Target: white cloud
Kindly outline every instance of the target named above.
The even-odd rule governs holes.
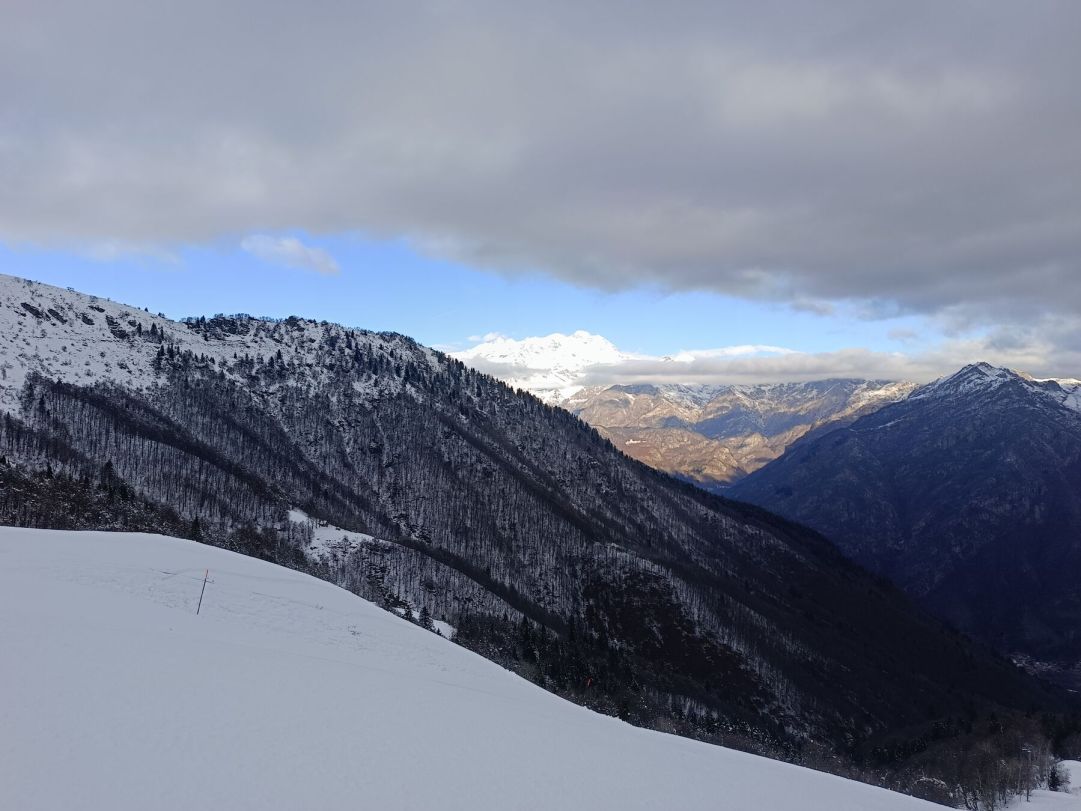
[[[466,339],[469,343],[478,344],[491,342],[503,338],[508,337],[502,333],[492,331],[494,332],[488,332],[482,335],[472,335],[467,337]]]
[[[719,348],[692,350],[682,350],[673,355],[656,360],[672,361],[689,364],[712,358],[730,358],[752,356],[768,356],[792,354],[797,351],[789,348],[767,345],[734,345]]]
[[[513,340],[501,338],[456,354],[461,360],[514,386],[529,389],[550,400],[559,401],[586,387],[619,384],[726,384],[803,381],[837,378],[882,379],[926,382],[951,373],[971,362],[986,361],[1043,377],[1077,377],[1081,364],[1081,343],[1072,342],[1081,329],[1064,323],[1055,326],[1062,334],[1059,341],[1042,339],[1039,331],[996,330],[978,338],[950,339],[931,349],[916,353],[884,352],[852,347],[831,352],[808,353],[777,346],[750,345],[675,352],[665,357],[625,353],[601,337],[584,332]],[[602,346],[606,351],[589,356],[588,348]],[[1059,345],[1078,346],[1069,350],[1058,349]]]
[[[791,354],[793,350],[781,347],[758,345],[742,345],[699,350],[684,350],[662,357],[622,351],[602,336],[580,330],[568,335],[559,333],[516,340],[497,333],[489,333],[479,345],[453,354],[465,363],[505,381],[512,386],[529,390],[551,401],[557,402],[574,394],[586,385],[598,385],[610,382],[643,382],[657,376],[672,378],[672,382],[697,382],[698,368],[704,364],[738,358],[759,358]]]
[[[307,270],[329,275],[340,273],[339,264],[330,254],[319,248],[306,245],[295,237],[255,234],[247,237],[241,241],[241,249],[264,261],[289,268]]]

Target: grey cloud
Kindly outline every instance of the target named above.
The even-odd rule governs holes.
[[[985,337],[947,341],[925,352],[899,353],[853,348],[821,353],[793,353],[773,356],[736,358],[700,357],[685,365],[646,360],[607,366],[595,366],[585,371],[580,382],[584,385],[607,385],[621,383],[751,383],[804,381],[835,378],[885,379],[926,382],[951,373],[969,363],[981,360],[1022,371],[1037,377],[1076,377],[1081,365],[1081,343],[1050,340],[1030,335],[1025,338],[1015,335],[1010,342],[1002,340],[999,333]]]
[[[643,283],[789,301],[812,309],[843,298],[867,302],[866,314],[951,311],[956,318],[1024,322],[1043,312],[1067,313],[1081,308],[1081,109],[1074,85],[1081,72],[1081,5],[1071,2],[806,2],[637,4],[557,3],[170,2],[36,3],[15,0],[0,31],[0,238],[11,242],[171,245],[296,228],[315,234],[345,231],[409,238],[424,249],[502,271],[543,270],[578,283],[612,289]]]
[[[243,239],[240,244],[242,249],[264,261],[289,268],[307,270],[329,275],[338,273],[340,268],[336,260],[328,253],[322,249],[304,244],[297,237],[258,234],[254,234]]]
[[[790,305],[792,309],[798,312],[806,312],[823,316],[828,316],[832,315],[836,312],[836,308],[832,303],[823,301],[804,299],[800,298],[793,301]]]
[[[731,359],[703,358],[681,367],[645,362],[591,368],[583,378],[583,385],[627,384],[647,382],[656,383],[708,384],[790,382],[840,378],[887,379],[923,382],[936,378],[964,364],[947,356],[915,357],[853,348],[833,352],[819,353],[795,353],[781,356]]]

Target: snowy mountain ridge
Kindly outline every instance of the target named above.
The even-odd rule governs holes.
[[[979,391],[992,391],[1011,383],[1023,387],[1030,392],[1065,406],[1075,411],[1081,411],[1081,381],[1070,378],[1035,378],[1023,372],[993,365],[985,362],[977,362],[966,366],[954,374],[941,378],[920,388],[911,395],[912,400],[921,400],[931,398],[963,398]]]
[[[317,361],[326,335],[338,336],[343,346],[348,333],[350,341],[386,358],[388,349],[407,343],[419,362],[435,363],[432,351],[396,335],[346,329],[336,325],[297,318],[276,321],[245,316],[235,316],[179,322],[106,299],[0,274],[0,410],[12,412],[18,407],[18,393],[32,372],[53,380],[84,386],[107,381],[138,391],[155,387],[159,381],[154,369],[156,355],[165,346],[207,357],[226,379],[242,383],[247,377],[239,362],[245,358],[281,357],[283,364],[292,364],[297,373],[279,385],[317,387],[326,380]],[[356,386],[356,392],[374,397],[398,392],[396,380],[372,378]]]
[[[564,401],[566,407],[579,407],[588,401],[592,395],[607,391],[624,396],[629,400],[644,396],[660,398],[675,405],[690,408],[704,408],[717,398],[728,397],[762,414],[772,413],[778,404],[787,407],[810,405],[828,396],[835,390],[845,386],[852,386],[852,392],[845,392],[846,401],[853,410],[875,402],[894,402],[914,390],[917,385],[905,381],[836,379],[804,382],[783,382],[752,384],[647,384],[602,386],[585,389],[579,394]]]

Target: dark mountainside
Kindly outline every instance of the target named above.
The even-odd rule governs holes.
[[[367,598],[451,623],[460,641],[566,697],[643,725],[826,765],[832,753],[891,770],[943,737],[964,732],[992,711],[1062,709],[1065,699],[918,611],[897,590],[850,563],[823,537],[750,506],[715,497],[627,458],[582,421],[399,335],[372,333],[294,318],[272,321],[240,316],[177,322],[80,294],[0,276],[0,322],[3,328],[0,438],[0,520],[25,525],[149,529],[186,535],[315,572]],[[347,545],[332,556],[311,553],[311,526],[289,521],[289,508],[381,540]]]
[[[1036,382],[1010,371],[978,363],[846,427],[796,444],[781,458],[734,486],[731,494],[817,528],[835,541],[853,558],[897,583],[938,615],[1005,652],[1068,668],[1081,658],[1081,415],[1073,404],[1073,390],[1051,381]]]

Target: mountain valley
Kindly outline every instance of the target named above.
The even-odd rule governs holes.
[[[717,493],[781,455],[785,449],[805,435],[836,428],[908,395],[916,386],[907,382],[844,380],[748,385],[616,385],[583,389],[560,404],[589,423],[629,456]]]
[[[881,768],[898,769],[903,749],[876,750],[873,743],[901,730],[919,739],[949,716],[961,695],[974,716],[1030,708],[1062,709],[1066,699],[916,610],[900,593],[847,562],[826,539],[756,508],[719,498],[630,460],[579,419],[405,338],[294,318],[281,321],[221,315],[178,322],[90,296],[2,276],[0,283],[0,406],[0,515],[6,523],[64,528],[168,531],[309,571],[390,609],[456,630],[454,639],[567,698],[638,724],[818,765],[881,759]]]

